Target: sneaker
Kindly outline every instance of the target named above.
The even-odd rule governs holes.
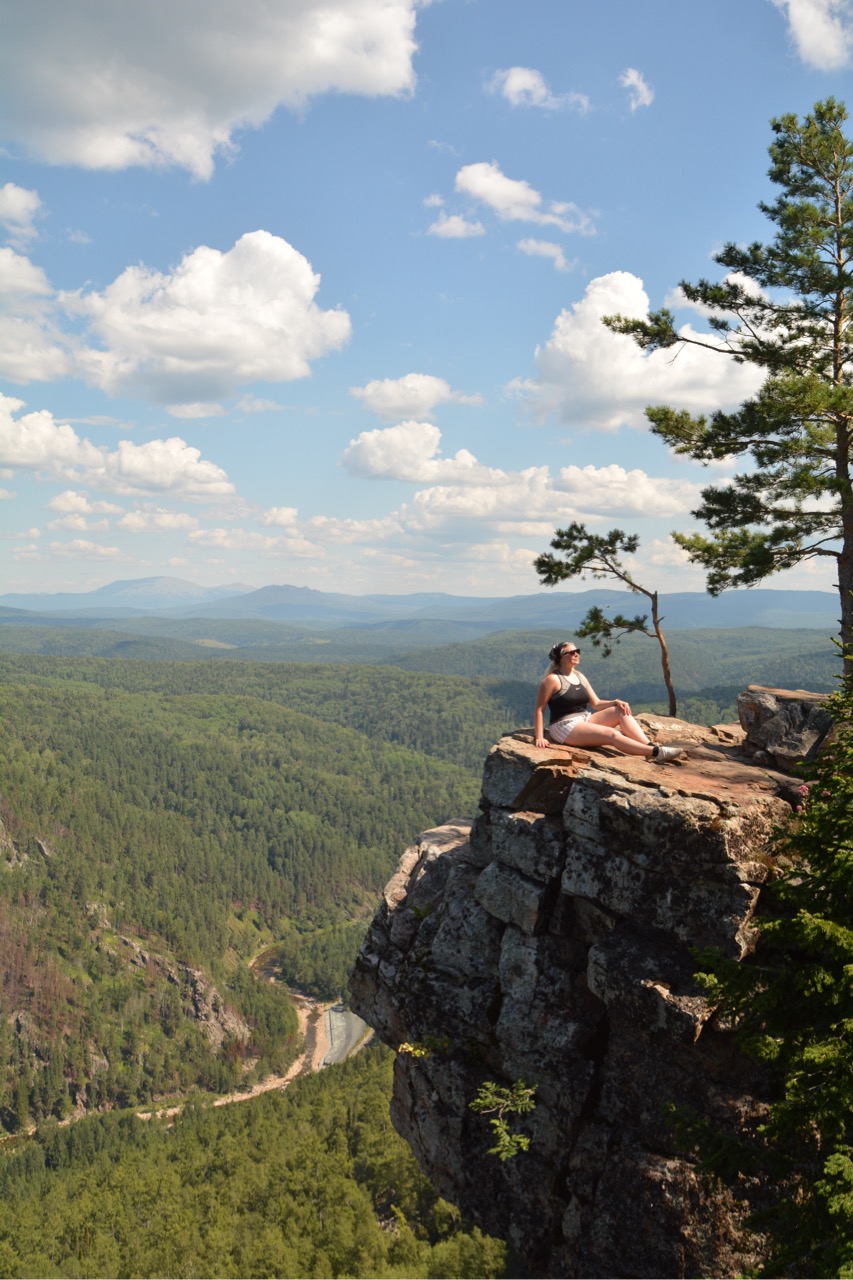
[[[657,755],[652,757],[653,762],[659,764],[665,763],[675,759],[684,753],[685,748],[676,746],[663,746],[659,746]]]

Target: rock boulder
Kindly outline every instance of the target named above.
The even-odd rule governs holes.
[[[760,763],[768,761],[781,769],[788,769],[815,757],[832,726],[832,720],[825,706],[827,695],[800,690],[793,691],[750,685],[737,699],[739,719],[745,732],[745,749]]]

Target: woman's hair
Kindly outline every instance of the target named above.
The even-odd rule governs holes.
[[[562,641],[554,645],[550,650],[548,656],[550,660],[550,664],[544,675],[557,674],[559,671],[559,665],[563,651],[570,642],[566,641]]]

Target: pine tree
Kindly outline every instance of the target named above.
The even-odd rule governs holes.
[[[631,555],[639,548],[639,537],[614,528],[606,535],[591,534],[582,523],[573,522],[565,529],[557,529],[550,545],[553,549],[565,553],[561,558],[545,552],[536,558],[533,565],[542,582],[550,586],[575,577],[583,578],[588,572],[595,579],[613,578],[621,582],[633,592],[646,596],[650,603],[653,629],[648,628],[648,616],[642,614],[629,618],[619,613],[609,618],[599,606],[591,606],[575,633],[580,637],[590,637],[594,646],[604,645],[603,654],[606,658],[612,651],[612,642],[618,643],[622,635],[639,632],[657,640],[660,647],[662,672],[668,699],[668,715],[677,716],[677,702],[671,674],[669,651],[662,629],[658,593],[638,583],[621,560],[623,554]]]
[[[834,563],[841,606],[840,631],[848,674],[853,668],[848,649],[853,639],[853,491],[850,477],[853,448],[853,348],[850,325],[853,296],[853,143],[844,136],[845,107],[831,98],[817,104],[802,122],[792,113],[773,120],[770,177],[780,190],[775,202],[758,206],[777,228],[769,244],[727,244],[714,260],[729,272],[721,282],[681,283],[687,299],[707,310],[715,337],[676,332],[672,313],[664,308],[641,321],[617,316],[604,319],[616,331],[632,335],[645,350],[697,345],[767,371],[761,390],[734,413],[715,412],[707,419],[662,406],[646,409],[653,431],[677,452],[705,462],[733,455],[750,455],[753,465],[726,484],[705,487],[695,516],[707,523],[712,536],[673,534],[674,538],[705,571],[712,596],[731,586],[749,586],[816,556]]]

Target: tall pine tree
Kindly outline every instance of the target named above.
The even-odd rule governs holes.
[[[843,104],[827,98],[801,121],[792,113],[773,120],[769,175],[780,191],[774,203],[758,205],[777,228],[770,244],[726,245],[715,259],[728,273],[721,282],[681,283],[687,299],[707,309],[716,338],[677,332],[671,312],[663,308],[643,321],[617,316],[604,319],[613,330],[632,335],[645,350],[701,345],[737,361],[757,365],[768,374],[759,392],[733,413],[715,412],[707,419],[662,406],[646,409],[653,431],[677,452],[705,462],[733,455],[749,455],[752,464],[728,483],[706,487],[695,515],[707,524],[712,536],[673,534],[694,562],[706,568],[708,589],[714,596],[728,586],[751,586],[770,575],[816,557],[834,562],[841,608],[840,631],[848,674],[853,670],[853,486],[850,479],[853,444],[853,346],[850,323],[853,306],[853,144],[842,131],[848,116]]]

